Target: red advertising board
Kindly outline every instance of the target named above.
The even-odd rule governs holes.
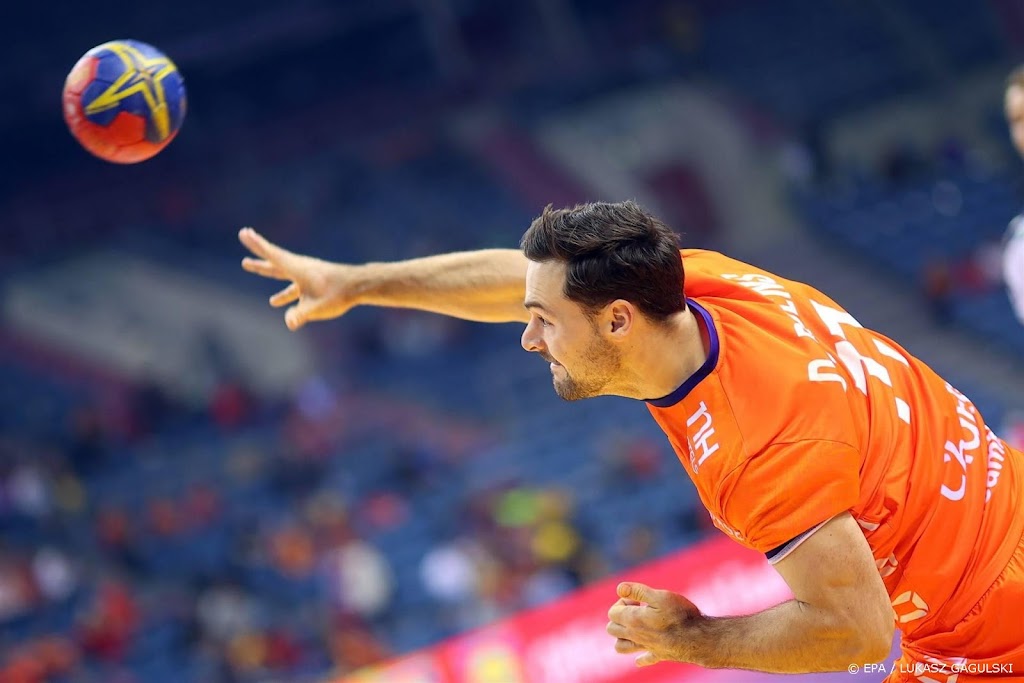
[[[562,599],[369,670],[336,680],[332,683],[652,683],[722,681],[735,679],[736,672],[717,672],[684,665],[660,665],[641,669],[634,665],[634,656],[617,654],[605,630],[608,608],[616,601],[616,583],[627,580],[675,591],[689,597],[705,614],[720,616],[753,613],[791,598],[791,592],[763,557],[723,538],[706,541],[678,553],[586,587]]]

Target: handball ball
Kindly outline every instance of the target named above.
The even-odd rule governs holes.
[[[63,91],[63,114],[71,133],[87,151],[106,161],[125,164],[141,162],[154,156],[173,140],[181,126],[186,112],[186,94],[183,80],[174,63],[164,54],[150,45],[132,40],[117,40],[100,45],[88,51],[75,65],[67,77]]]

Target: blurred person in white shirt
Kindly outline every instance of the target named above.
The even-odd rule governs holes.
[[[1024,213],[1011,220],[1004,242],[1003,259],[1003,278],[1007,286],[1010,298],[1018,319],[1024,324]],[[1024,64],[1013,71],[1008,79],[1004,102],[1005,112],[1014,146],[1020,154],[1024,157]]]

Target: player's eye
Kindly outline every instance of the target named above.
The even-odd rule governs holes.
[[[538,319],[543,327],[548,327],[550,323],[549,322],[548,320],[541,316],[538,316]]]

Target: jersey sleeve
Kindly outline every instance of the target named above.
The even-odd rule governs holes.
[[[777,562],[823,524],[837,515],[855,507],[859,497],[859,483],[860,453],[850,445],[831,441],[812,440],[771,445],[743,461],[724,478],[719,489],[719,507],[726,523],[738,532],[748,546],[767,555],[770,561]]]

